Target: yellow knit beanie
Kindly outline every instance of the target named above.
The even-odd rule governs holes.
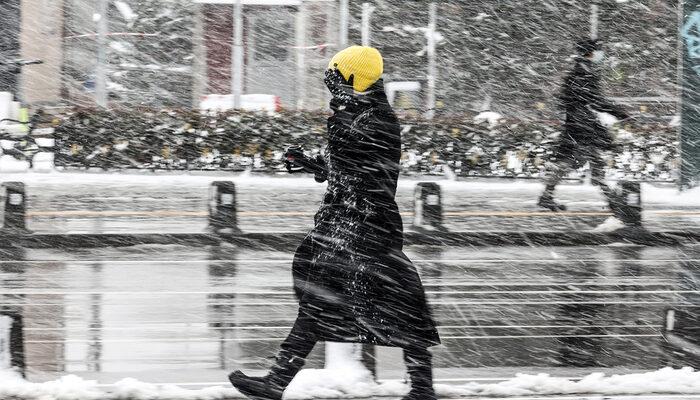
[[[383,72],[383,60],[379,51],[375,48],[364,46],[351,46],[337,53],[331,60],[328,66],[329,69],[337,68],[341,74],[345,79],[349,79],[352,74],[354,76],[353,85],[356,92],[364,92],[373,84],[380,79]]]

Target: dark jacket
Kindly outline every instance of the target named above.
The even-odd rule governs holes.
[[[622,109],[608,101],[603,95],[600,89],[599,79],[593,70],[593,64],[585,58],[578,59],[574,68],[565,81],[561,98],[562,106],[566,113],[566,118],[559,145],[559,152],[563,155],[573,154],[582,149],[586,151],[612,149],[613,139],[607,128],[599,122],[597,112],[605,112],[611,114],[620,119],[629,117]]]
[[[402,251],[403,241],[402,221],[395,199],[401,150],[400,126],[386,99],[383,84],[380,80],[364,95],[358,96],[357,103],[340,105],[332,102],[334,113],[328,120],[328,143],[325,156],[328,169],[328,187],[319,210],[315,217],[315,226],[297,250],[293,267],[295,291],[300,302],[300,318],[304,318],[319,340],[342,342],[357,342],[388,346],[408,347],[417,346],[427,347],[440,343],[439,337],[426,302],[423,286],[416,269]]]

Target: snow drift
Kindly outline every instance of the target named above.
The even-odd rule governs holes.
[[[436,389],[441,397],[454,398],[464,396],[515,396],[581,394],[624,395],[649,394],[700,394],[700,372],[689,368],[676,369],[665,368],[657,371],[642,373],[606,376],[601,373],[594,373],[577,380],[553,377],[546,374],[529,375],[520,373],[513,378],[499,383],[472,383],[461,385],[436,384]],[[95,400],[99,399],[142,400],[219,400],[243,398],[236,390],[228,386],[217,386],[200,389],[186,389],[173,385],[149,384],[128,377],[112,385],[103,385],[71,375],[52,381],[41,383],[28,382],[10,371],[0,372],[0,397],[27,400]],[[288,399],[326,398],[351,398],[375,396],[402,396],[409,390],[406,384],[396,381],[373,383],[367,374],[348,371],[342,368],[328,370],[303,370],[294,380],[284,396]]]

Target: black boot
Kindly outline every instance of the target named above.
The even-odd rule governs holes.
[[[404,349],[404,358],[411,382],[411,390],[402,400],[437,400],[436,394],[433,388],[432,357],[427,349],[409,350]]]
[[[276,358],[276,363],[265,377],[249,377],[240,371],[235,371],[229,375],[229,380],[234,387],[240,392],[247,397],[256,400],[281,400],[284,391],[297,373],[304,366],[304,359],[292,355],[287,352],[283,351]]]
[[[549,209],[551,211],[555,212],[562,211],[566,211],[566,206],[556,202],[551,195],[543,194],[539,199],[537,205],[543,208]]]

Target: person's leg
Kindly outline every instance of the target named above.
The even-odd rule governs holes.
[[[622,200],[614,190],[608,186],[605,180],[605,162],[599,154],[594,154],[589,159],[589,163],[591,171],[591,183],[594,185],[599,187],[608,201],[609,207],[617,217],[617,212],[620,208]]]
[[[589,162],[591,174],[591,183],[596,186],[600,187],[606,197],[612,192],[610,188],[605,181],[605,163],[601,156],[596,154],[597,155],[593,155],[589,158]]]
[[[301,311],[290,333],[281,345],[280,350],[275,359],[275,363],[265,377],[248,377],[240,371],[235,371],[229,375],[230,382],[243,394],[251,398],[270,400],[280,400],[285,389],[303,366],[306,358],[316,344],[317,339]]]
[[[433,388],[432,356],[427,348],[423,347],[410,347],[403,350],[404,359],[411,382],[411,390],[404,400],[433,400],[437,398]]]
[[[538,205],[541,207],[550,209],[554,211],[563,209],[565,208],[555,202],[553,196],[556,186],[562,179],[568,169],[568,163],[563,161],[559,161],[554,163],[545,182],[545,189],[538,201]]]

